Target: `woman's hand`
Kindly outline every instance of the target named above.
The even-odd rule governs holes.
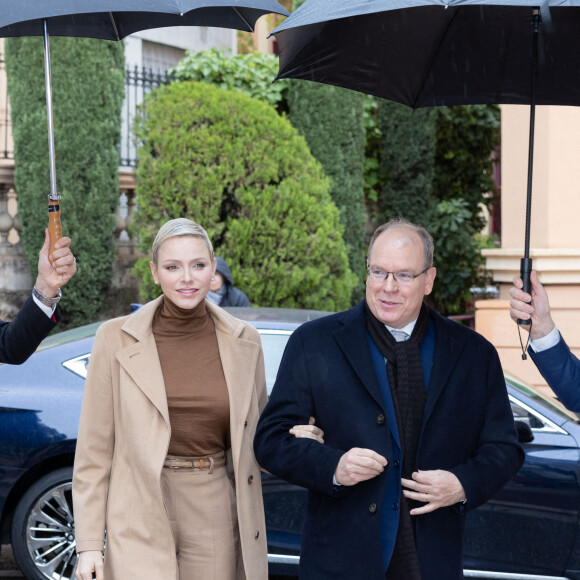
[[[92,580],[94,571],[96,580],[104,580],[104,572],[103,555],[101,551],[84,551],[79,553],[75,576],[76,576],[77,580]]]
[[[298,438],[309,438],[314,439],[320,443],[324,444],[324,432],[320,428],[315,426],[315,418],[310,416],[309,425],[297,425],[292,428],[289,432]]]

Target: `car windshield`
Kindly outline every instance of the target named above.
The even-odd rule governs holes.
[[[510,375],[506,373],[505,378],[509,385],[533,400],[538,401],[560,415],[567,420],[572,422],[579,423],[580,421],[576,414],[566,409],[557,399],[546,397],[533,388]]]

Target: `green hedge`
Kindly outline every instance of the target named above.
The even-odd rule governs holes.
[[[120,141],[121,109],[124,93],[124,51],[123,44],[97,40],[55,37],[51,39],[52,80],[57,180],[57,189],[61,197],[63,234],[72,237],[72,247],[77,259],[78,273],[67,285],[63,295],[63,327],[87,323],[97,318],[112,277],[111,268],[115,254],[113,235],[115,224],[115,210],[119,195],[117,145]],[[49,161],[42,38],[16,38],[6,40],[5,52],[15,151],[15,186],[18,193],[19,214],[23,227],[23,244],[34,279],[40,246],[44,239],[44,229],[48,223],[47,196],[50,192]]]
[[[143,120],[136,130],[143,143],[139,150],[138,189],[139,208],[135,216],[136,231],[142,251],[149,252],[152,239],[160,225],[170,218],[189,217],[205,227],[219,255],[228,261],[236,283],[255,305],[339,310],[348,307],[355,279],[348,267],[348,260],[337,209],[328,194],[329,184],[320,165],[312,157],[303,138],[271,107],[244,94],[223,90],[206,83],[180,82],[156,90],[146,102]],[[143,299],[153,298],[159,291],[149,275],[147,260],[143,259],[135,266],[134,273],[142,279],[141,290]]]

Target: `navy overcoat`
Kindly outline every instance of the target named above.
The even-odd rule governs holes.
[[[288,342],[270,400],[260,419],[254,443],[255,454],[262,467],[282,478],[309,489],[308,509],[302,538],[300,580],[384,580],[379,523],[380,510],[396,510],[400,497],[387,497],[387,479],[401,476],[395,465],[387,411],[372,361],[362,303],[349,310],[304,324],[295,331]],[[523,463],[524,455],[518,441],[499,358],[493,346],[479,334],[430,310],[430,319],[435,335],[435,347],[415,468],[424,470],[441,469],[453,472],[462,484],[468,500],[465,505],[450,506],[416,518],[416,539],[423,580],[462,580],[462,548],[465,513],[485,502],[512,477]],[[354,447],[369,448],[386,457],[390,463],[380,476],[350,487],[333,486],[333,475],[342,454]],[[292,426],[307,423],[311,415],[324,431],[325,443],[292,436],[288,431]]]
[[[30,296],[20,310],[15,319],[11,322],[0,321],[0,363],[17,364],[22,364],[33,354],[40,343],[56,325],[61,316],[57,307],[51,319],[35,304],[34,299]]]

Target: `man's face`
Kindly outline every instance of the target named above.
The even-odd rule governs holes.
[[[402,328],[418,317],[424,296],[431,293],[436,273],[436,269],[432,267],[426,273],[419,276],[407,284],[398,284],[390,274],[385,281],[377,281],[367,278],[366,285],[366,298],[369,308],[376,318],[388,326],[395,328]],[[418,274],[424,270],[424,249],[421,239],[412,229],[403,226],[392,228],[380,234],[373,245],[367,265],[370,269],[378,269],[390,272],[409,272],[413,274]]]

